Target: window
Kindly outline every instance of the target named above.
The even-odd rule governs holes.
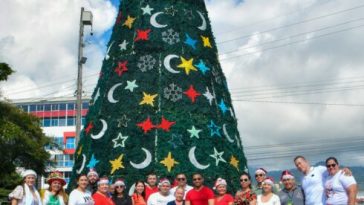
[[[43,122],[43,126],[46,127],[50,127],[51,125],[51,119],[47,118],[44,118]]]
[[[84,102],[83,104],[82,102],[82,109],[88,109],[89,107],[89,103],[88,102]]]
[[[61,103],[60,105],[59,103],[59,110],[66,110],[66,104],[65,103]]]
[[[44,111],[44,105],[36,105],[36,111]]]
[[[44,111],[51,111],[51,105],[49,104],[45,104],[44,107]]]
[[[70,180],[72,173],[73,172],[64,172],[64,178],[67,183],[68,184]]]
[[[55,137],[54,139],[54,143],[58,145],[60,149],[63,149],[63,137]]]
[[[75,118],[73,117],[68,117],[67,120],[67,126],[74,126],[75,124]]]
[[[64,155],[65,157],[65,167],[73,167],[74,163],[74,156],[72,155]]]
[[[66,141],[66,149],[75,149],[75,138],[67,138]]]
[[[58,154],[56,155],[55,156],[56,166],[59,167],[64,167],[64,155],[62,154]]]
[[[52,111],[57,110],[59,110],[59,104],[53,104],[51,105]]]
[[[35,105],[30,105],[29,108],[29,112],[33,112],[37,110],[37,106]]]
[[[21,107],[20,107],[24,112],[28,112],[28,105],[21,105]]]
[[[59,117],[59,126],[66,126],[66,118],[64,117]]]
[[[51,118],[51,126],[58,126],[58,118]]]
[[[75,108],[75,104],[73,103],[69,103],[67,104],[68,110],[74,110]]]

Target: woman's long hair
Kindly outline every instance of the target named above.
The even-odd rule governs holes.
[[[143,184],[144,188],[144,189],[141,195],[142,195],[142,196],[145,200],[146,192],[146,186],[144,182],[140,180],[139,180],[135,182],[135,188],[134,193],[137,193],[137,189],[136,191],[137,186],[139,183]]]

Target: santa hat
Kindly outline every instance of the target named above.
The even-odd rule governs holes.
[[[281,175],[281,180],[290,179],[294,179],[294,177],[292,173],[288,170],[284,170]]]
[[[171,185],[170,181],[166,178],[162,178],[161,180],[160,178],[160,181],[158,185],[161,186],[164,184],[166,184]]]
[[[66,185],[66,182],[64,178],[63,179],[63,174],[61,172],[57,171],[53,171],[52,174],[51,172],[47,180],[47,182],[50,186],[54,181],[58,181],[62,186]]]
[[[102,177],[102,179],[101,177],[97,183],[97,185],[105,184],[109,184],[109,181],[107,177]]]
[[[221,178],[218,178],[215,183],[213,189],[217,189],[217,187],[221,185],[225,185],[226,187],[227,183],[226,180]]]
[[[29,175],[33,175],[36,179],[37,177],[37,175],[35,171],[30,169],[23,171],[21,174],[22,177],[24,178]]]
[[[87,176],[88,177],[92,175],[96,175],[98,179],[99,176],[95,169],[91,168],[88,173]]]
[[[114,184],[114,186],[124,186],[125,188],[125,183],[123,179],[117,179]]]
[[[272,186],[274,186],[274,179],[271,177],[267,177],[263,182],[264,184],[268,184]]]
[[[267,173],[267,171],[263,168],[258,168],[255,172],[255,174],[262,174],[266,175]]]

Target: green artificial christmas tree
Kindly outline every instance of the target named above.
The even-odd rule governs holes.
[[[95,168],[100,175],[106,175],[113,179],[124,178],[129,186],[138,179],[144,179],[148,173],[155,172],[158,176],[172,178],[181,171],[189,176],[196,171],[205,175],[205,181],[211,186],[218,176],[227,179],[231,189],[236,190],[239,185],[239,174],[247,169],[247,162],[244,155],[237,127],[237,123],[226,81],[218,60],[218,55],[204,0],[122,0],[120,7],[96,89],[93,94],[90,108],[86,119],[86,123],[75,156],[75,162],[73,170],[73,178],[78,174],[87,173],[90,168]]]

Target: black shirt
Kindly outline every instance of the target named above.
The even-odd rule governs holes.
[[[115,204],[116,205],[132,205],[132,202],[130,196],[125,195],[122,197],[113,196],[112,199]]]

